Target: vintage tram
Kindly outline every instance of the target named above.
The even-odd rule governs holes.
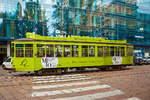
[[[129,44],[127,44],[126,40],[110,40],[102,38],[90,37],[81,37],[77,36],[67,37],[54,37],[42,36],[32,33],[26,33],[26,38],[22,39],[18,39],[11,42],[12,60],[12,66],[11,70],[18,71],[33,71],[39,74],[61,74],[62,72],[66,72],[70,68],[83,69],[88,67],[93,68],[97,67],[102,69],[111,68],[121,67],[134,64],[133,63],[133,45]]]

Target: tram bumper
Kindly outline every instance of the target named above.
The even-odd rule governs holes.
[[[2,67],[3,70],[7,70],[14,71],[15,73],[16,69],[17,68],[7,67],[7,66],[3,64]]]

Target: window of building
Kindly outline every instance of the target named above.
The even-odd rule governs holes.
[[[88,46],[82,46],[82,57],[88,57]]]
[[[103,47],[101,46],[96,47],[98,48],[98,57],[102,57],[103,55]]]
[[[89,46],[89,57],[94,57],[95,55],[95,46]]]
[[[64,48],[64,57],[71,57],[70,50],[70,45],[65,45]]]
[[[33,44],[25,44],[25,57],[33,57]]]
[[[45,57],[45,45],[43,44],[37,44],[37,57]]]
[[[110,56],[114,56],[115,55],[114,52],[114,47],[110,47]]]
[[[110,47],[106,46],[104,48],[104,56],[109,56],[109,48]]]
[[[72,57],[78,57],[78,46],[77,45],[73,45],[72,48]]]
[[[24,57],[24,44],[16,44],[16,57]]]
[[[62,45],[55,45],[55,53],[56,57],[62,57]]]
[[[46,57],[54,57],[54,46],[52,45],[46,45]]]

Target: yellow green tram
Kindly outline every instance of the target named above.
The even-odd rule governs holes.
[[[11,45],[12,57],[12,69],[16,71],[34,71],[40,73],[61,73],[62,71],[66,72],[68,68],[82,68],[91,67],[106,68],[110,67],[112,68],[118,66],[125,66],[133,64],[133,45],[128,44],[127,45],[126,40],[119,41],[121,40],[109,40],[101,38],[89,37],[80,37],[76,36],[70,37],[56,37],[40,36],[36,34],[32,33],[27,33],[25,39],[20,39],[12,41]]]

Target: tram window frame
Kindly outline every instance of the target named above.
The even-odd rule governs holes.
[[[125,56],[125,47],[120,47],[121,56]]]
[[[110,56],[114,56],[115,54],[115,47],[114,46],[110,46]]]
[[[109,51],[109,46],[104,46],[104,56],[106,57],[111,55],[109,53],[110,49]]]
[[[71,49],[70,45],[64,45],[64,57],[71,57]],[[69,51],[67,51],[68,48]]]
[[[84,45],[82,45],[82,57],[88,57],[88,46]]]
[[[89,46],[89,57],[95,57],[95,50],[95,46]],[[93,47],[94,47],[94,48],[90,48]]]
[[[37,44],[37,57],[45,57],[45,44]]]
[[[78,57],[79,56],[78,51],[79,50],[78,47],[80,46],[76,45],[72,45],[72,57]]]
[[[25,57],[33,57],[33,44],[25,44]]]
[[[63,50],[63,45],[57,44],[56,46],[55,44],[55,56],[58,57],[63,57],[63,53],[61,52],[63,52],[62,48]],[[62,47],[61,48],[60,50],[60,48],[56,48],[58,46]]]
[[[52,44],[47,44],[46,47],[46,57],[54,57],[54,45]]]
[[[24,57],[25,56],[24,53],[24,44],[17,44],[15,45],[16,49],[16,57]]]
[[[103,46],[97,46],[97,49],[98,57],[103,57]],[[100,49],[101,49],[101,50],[100,51]]]
[[[12,43],[11,46],[11,56],[14,57],[14,45],[16,44]]]

